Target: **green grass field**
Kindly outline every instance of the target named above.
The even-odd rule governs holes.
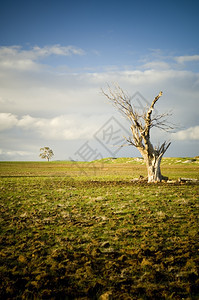
[[[146,176],[145,164],[139,159],[127,158],[109,159],[88,163],[66,162],[0,162],[0,299],[97,299],[101,300],[122,299],[199,299],[199,212],[198,183],[167,183],[149,184],[133,180],[141,175]],[[162,174],[175,181],[180,177],[199,178],[199,159],[192,160],[188,158],[165,158],[162,163]]]

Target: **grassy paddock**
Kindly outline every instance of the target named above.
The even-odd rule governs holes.
[[[198,184],[163,183],[159,184],[136,183],[132,182],[133,178],[146,175],[145,167],[142,160],[130,159],[107,159],[96,163],[44,162],[0,162],[0,299],[101,299],[121,299],[199,299],[199,252],[198,215],[199,210],[198,191]],[[181,177],[199,178],[199,167],[198,160],[192,161],[186,158],[174,159],[164,158],[162,165],[163,174],[173,179]]]

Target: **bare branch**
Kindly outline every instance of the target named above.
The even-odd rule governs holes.
[[[155,150],[158,154],[159,157],[161,155],[162,157],[167,150],[171,144],[171,142],[169,142],[165,141],[164,143],[163,141],[163,144],[155,149]]]
[[[140,121],[140,117],[136,111],[133,108],[130,101],[130,97],[126,94],[124,92],[116,83],[114,86],[114,90],[111,89],[109,85],[108,84],[108,89],[109,93],[106,93],[102,88],[101,90],[104,95],[114,104],[117,108],[131,123],[131,125],[133,125],[139,128],[140,131],[143,131],[142,123]]]
[[[153,112],[154,106],[155,104],[162,95],[163,94],[162,91],[161,91],[158,96],[156,96],[152,102],[152,103],[146,115],[145,120],[145,127],[144,131],[145,137],[149,137],[150,128],[151,128],[153,120],[151,120],[152,110]],[[161,116],[160,117],[161,119]]]
[[[155,103],[159,100],[158,99],[162,96],[163,92],[161,91],[158,96],[156,96],[152,102],[152,103],[147,113],[146,120],[149,121],[151,120],[151,115],[154,108]]]

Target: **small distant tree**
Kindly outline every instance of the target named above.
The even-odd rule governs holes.
[[[49,161],[54,155],[53,150],[48,147],[42,147],[44,148],[40,148],[40,152],[41,152],[39,156],[43,159],[47,159]]]

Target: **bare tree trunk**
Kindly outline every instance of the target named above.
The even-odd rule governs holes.
[[[147,169],[148,177],[148,181],[149,183],[154,182],[160,182],[165,179],[167,178],[161,174],[161,171],[160,166],[163,155],[169,146],[170,144],[170,142],[167,146],[166,143],[162,143],[164,144],[158,149],[154,149],[151,143],[149,143],[149,148],[142,150],[144,149],[139,149],[144,159]]]
[[[160,166],[161,161],[162,157],[163,156],[159,157],[154,156],[146,159],[145,158],[146,168],[147,166],[148,178],[148,182],[158,182],[162,181],[163,177],[161,173]]]

